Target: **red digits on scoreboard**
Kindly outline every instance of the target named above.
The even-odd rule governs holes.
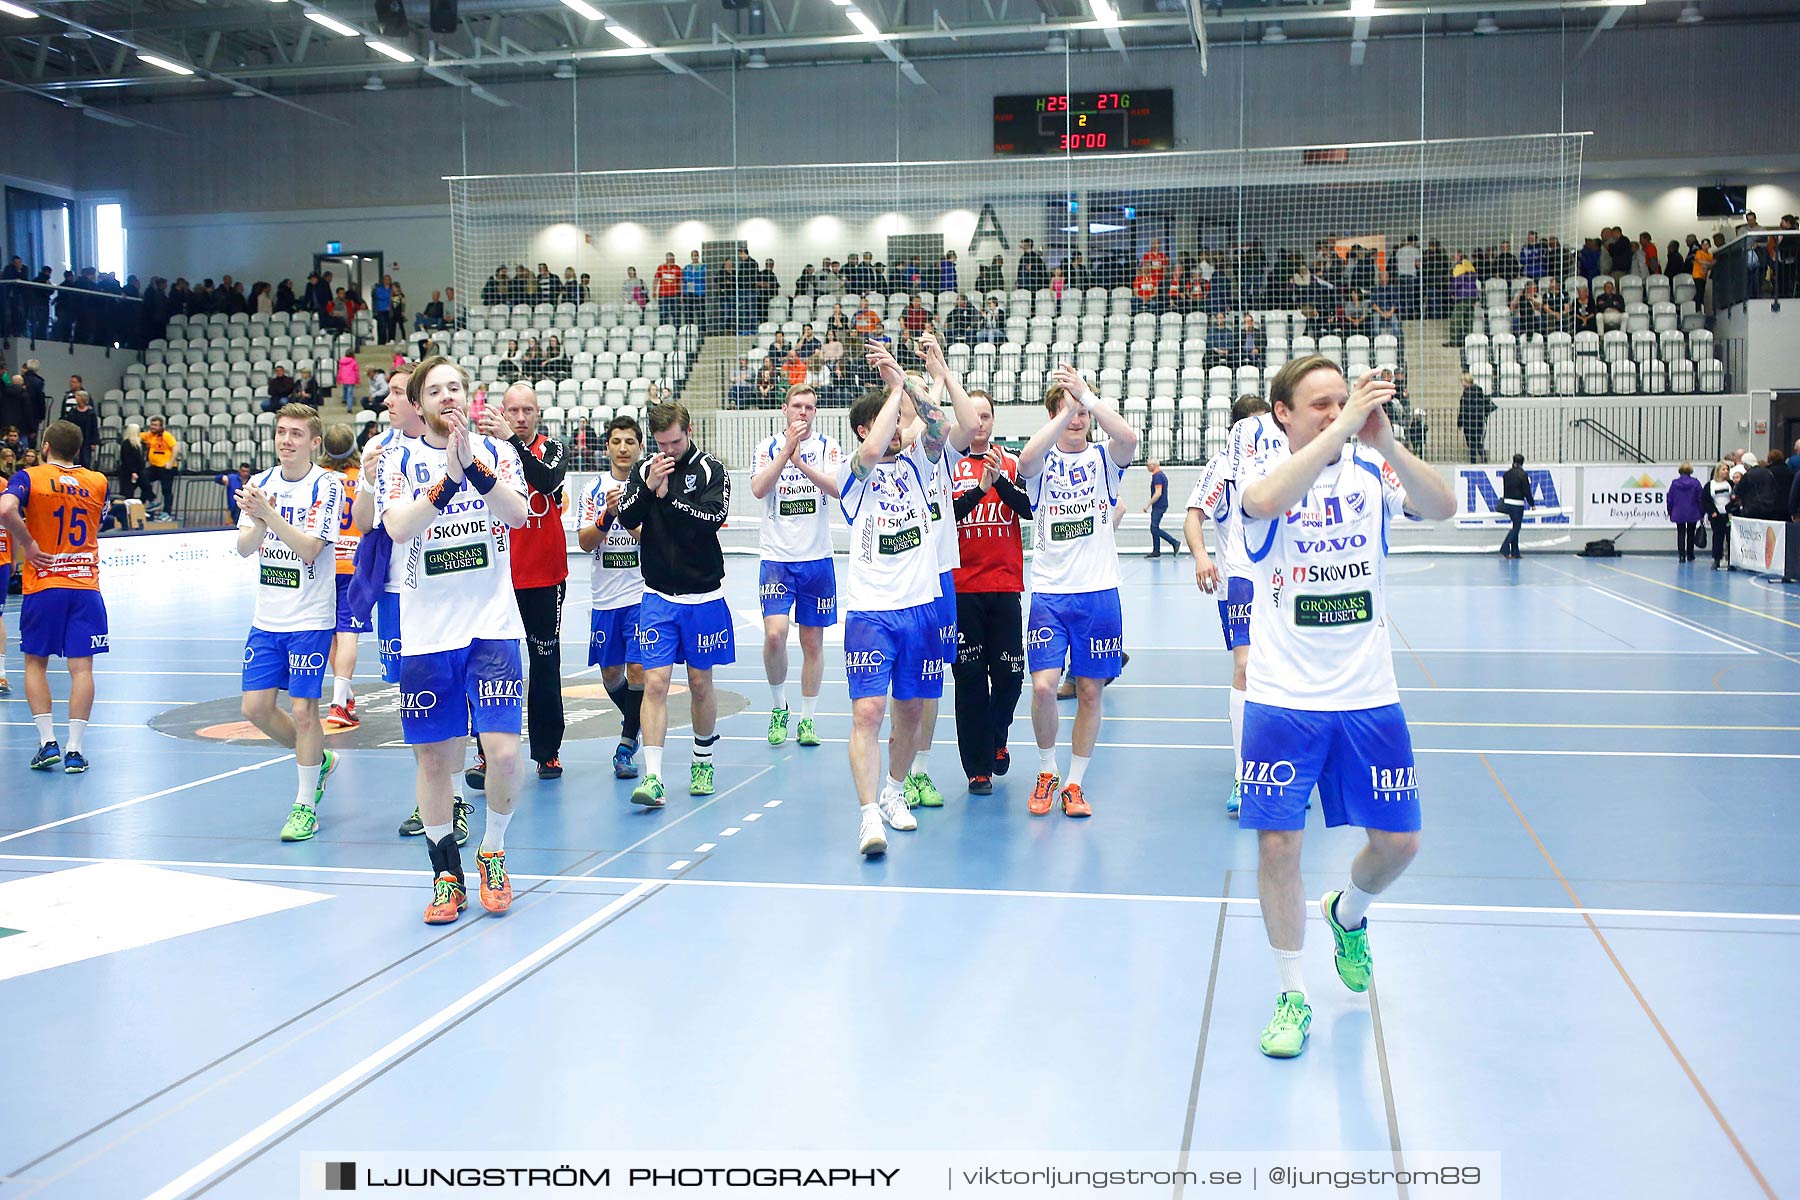
[[[1108,134],[1103,133],[1066,133],[1059,135],[1059,149],[1067,151],[1090,149],[1102,149],[1107,147]]]
[[[1068,95],[1050,95],[1047,99],[1045,112],[1066,112],[1068,108]]]

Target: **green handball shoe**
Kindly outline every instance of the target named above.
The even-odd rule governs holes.
[[[692,761],[690,768],[690,796],[707,796],[714,794],[715,782],[715,773],[714,764],[709,761]]]
[[[813,718],[803,718],[798,723],[796,739],[799,746],[806,747],[816,747],[821,744]]]
[[[1302,992],[1285,992],[1279,996],[1274,1015],[1261,1034],[1260,1049],[1265,1056],[1284,1059],[1298,1057],[1304,1050],[1312,1018],[1312,1012]]]
[[[310,840],[316,834],[318,821],[315,809],[302,804],[295,804],[291,810],[288,818],[281,831],[280,838],[283,842],[296,842]]]
[[[942,807],[945,799],[926,772],[912,772],[905,778],[903,791],[909,807]]]
[[[326,782],[338,765],[338,754],[328,749],[323,752],[317,779],[315,793],[315,805],[322,801],[326,788]]]
[[[660,808],[664,806],[665,788],[659,777],[653,774],[645,777],[643,781],[631,794],[631,802],[646,808]]]
[[[771,711],[767,735],[768,743],[772,746],[779,746],[787,740],[788,733],[789,711],[786,707],[775,709]]]
[[[1342,892],[1332,891],[1325,894],[1321,901],[1322,910],[1334,936],[1335,946],[1334,960],[1338,976],[1349,990],[1359,993],[1367,992],[1372,974],[1372,961],[1368,945],[1366,919],[1354,931],[1341,925],[1335,915],[1335,904]]]

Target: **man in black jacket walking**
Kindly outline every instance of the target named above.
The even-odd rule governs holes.
[[[690,795],[713,795],[717,708],[711,669],[735,662],[733,618],[722,592],[724,565],[718,534],[729,511],[730,484],[724,465],[691,442],[689,412],[679,402],[653,404],[645,419],[656,450],[633,470],[618,509],[618,521],[627,529],[639,532],[645,590],[639,613],[639,639],[646,680],[639,720],[647,770],[642,784],[632,793],[632,803],[661,808],[666,792],[660,776],[668,718],[667,699],[674,663],[685,662],[694,745],[690,774]]]
[[[1536,507],[1531,495],[1529,477],[1523,466],[1524,458],[1523,454],[1515,453],[1512,459],[1512,466],[1504,473],[1501,506],[1504,513],[1510,520],[1510,528],[1499,549],[1501,557],[1520,558],[1519,537],[1524,513],[1528,507]]]

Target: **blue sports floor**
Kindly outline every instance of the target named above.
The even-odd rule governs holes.
[[[641,812],[608,770],[610,735],[567,743],[561,782],[528,781],[507,841],[518,897],[509,916],[425,927],[426,849],[394,831],[411,807],[411,756],[399,747],[346,751],[309,844],[276,840],[295,786],[291,761],[265,744],[179,739],[146,723],[202,701],[234,709],[247,594],[115,595],[85,777],[25,771],[33,740],[10,606],[12,697],[0,704],[0,1014],[10,1086],[0,1093],[0,1193],[42,1197],[292,1196],[306,1155],[355,1149],[774,1150],[1318,1150],[1499,1152],[1509,1197],[1800,1197],[1793,1105],[1800,1027],[1788,1014],[1800,958],[1800,589],[1644,556],[1604,563],[1558,557],[1401,556],[1391,563],[1396,666],[1419,753],[1426,817],[1424,852],[1370,918],[1377,986],[1359,997],[1336,983],[1329,935],[1313,909],[1305,953],[1316,1021],[1304,1057],[1278,1064],[1257,1051],[1278,987],[1255,904],[1255,843],[1223,814],[1232,768],[1216,607],[1194,590],[1190,560],[1125,559],[1128,673],[1108,691],[1087,822],[1027,815],[1031,734],[1022,701],[1014,772],[986,799],[963,794],[948,698],[931,764],[949,799],[876,861],[857,855],[840,640],[831,642],[818,749],[768,748],[752,558],[728,560],[740,660],[718,678],[748,704],[722,722],[718,796]],[[1310,894],[1341,886],[1358,835],[1314,826],[1306,847]],[[570,705],[611,711],[582,669],[586,608],[580,584],[564,625]],[[370,640],[358,679],[366,711],[384,707]],[[685,779],[687,737],[671,736],[668,776]]]

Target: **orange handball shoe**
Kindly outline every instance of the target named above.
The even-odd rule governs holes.
[[[489,853],[484,851],[477,854],[477,862],[480,879],[479,891],[481,903],[492,914],[502,914],[508,911],[512,900],[512,890],[506,868],[504,851]]]
[[[424,920],[427,924],[447,924],[455,922],[467,904],[466,888],[455,877],[446,872],[437,877],[434,887],[434,899],[425,911]]]
[[[1061,804],[1065,815],[1072,818],[1085,818],[1092,815],[1091,807],[1084,797],[1080,784],[1071,783],[1064,787],[1060,794]]]
[[[1045,815],[1050,811],[1058,782],[1058,778],[1054,773],[1042,772],[1037,775],[1036,783],[1028,803],[1028,810],[1034,815]]]

